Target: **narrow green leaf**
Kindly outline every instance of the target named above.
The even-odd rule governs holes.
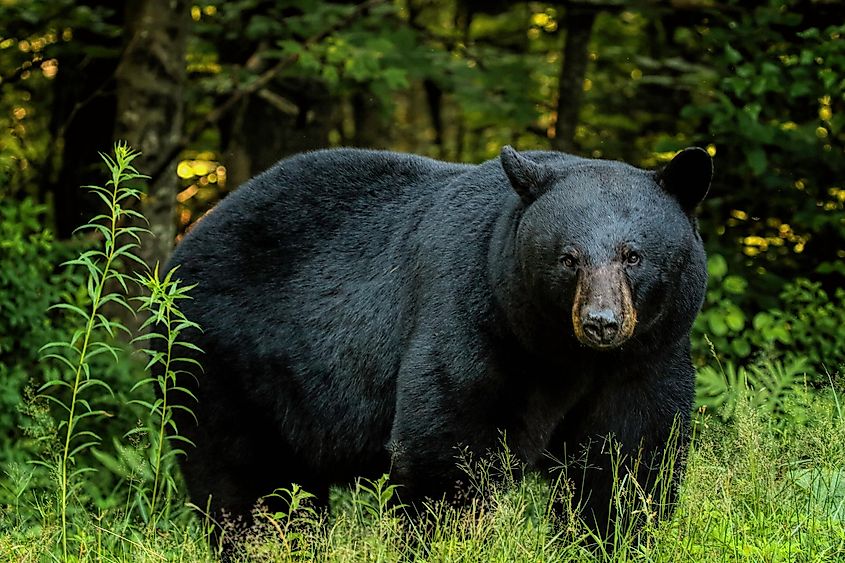
[[[154,332],[150,332],[138,336],[133,339],[133,342],[141,342],[149,340],[154,340],[158,339],[162,340],[166,340],[166,337],[162,334]]]
[[[57,354],[48,354],[43,356],[42,355],[42,360],[51,359],[55,360],[63,364],[71,370],[75,371],[77,366],[65,357]]]
[[[74,458],[78,454],[100,443],[99,439],[95,441],[88,441],[78,445],[71,450],[68,457]]]
[[[192,343],[185,341],[178,341],[173,343],[174,345],[201,353],[203,353],[202,349]]]
[[[146,401],[139,399],[132,399],[131,403],[140,405],[147,409],[149,412],[153,412],[155,410],[155,406],[147,401]]]
[[[195,447],[195,444],[191,440],[184,436],[177,434],[173,434],[168,436],[169,441],[177,442],[181,442],[190,445],[191,447]]]
[[[110,386],[106,383],[100,380],[93,378],[89,378],[85,382],[81,383],[78,389],[78,392],[81,392],[89,388],[94,387],[100,387],[104,389],[112,396],[115,396]]]
[[[42,394],[38,395],[38,399],[39,398],[53,403],[61,409],[70,414],[70,408],[63,402],[59,399],[48,394]],[[63,424],[67,424],[65,421],[61,421],[59,427],[61,428]]]
[[[137,382],[131,387],[129,392],[132,393],[141,387],[157,382],[157,379],[153,377],[147,377]]]
[[[82,319],[86,321],[88,320],[88,313],[84,311],[80,308],[71,304],[67,303],[58,303],[51,306],[50,310],[56,309],[69,311],[78,316]]]
[[[55,387],[61,387],[70,389],[73,387],[68,383],[61,380],[51,380],[46,382],[38,388],[37,392],[41,393],[50,388]]]
[[[174,410],[181,410],[185,412],[191,416],[194,420],[195,423],[198,423],[198,419],[196,417],[195,413],[190,409],[181,405],[175,404],[170,407]]]

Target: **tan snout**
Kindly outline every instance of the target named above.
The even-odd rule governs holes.
[[[609,349],[617,347],[626,341],[632,336],[637,321],[628,280],[621,265],[613,264],[592,268],[581,270],[578,277],[572,313],[573,326],[576,337],[582,344],[598,349]]]

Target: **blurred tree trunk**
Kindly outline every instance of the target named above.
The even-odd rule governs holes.
[[[432,126],[434,131],[434,142],[438,149],[438,158],[445,158],[444,137],[444,127],[442,115],[443,103],[443,91],[436,82],[430,79],[425,79],[423,83]]]
[[[434,133],[434,142],[437,148],[437,154],[440,159],[446,158],[444,138],[444,126],[442,117],[443,103],[443,91],[437,82],[431,78],[426,78],[422,81],[431,123]],[[425,28],[419,19],[425,5],[425,1],[408,1],[409,16],[408,21],[411,28],[418,32],[425,33]],[[461,3],[455,6],[456,12],[453,20],[456,26],[460,25],[460,21],[465,10]],[[468,28],[461,28],[464,34],[464,42],[468,39]]]
[[[564,46],[564,53],[559,80],[559,91],[557,105],[557,119],[555,125],[555,136],[552,140],[552,147],[556,150],[572,153],[575,149],[574,137],[583,96],[583,85],[588,62],[588,46],[597,12],[596,8],[569,6],[566,13],[566,34]]]
[[[184,123],[184,99],[186,42],[189,23],[189,2],[185,0],[130,0],[126,3],[125,52],[116,73],[117,85],[117,119],[115,134],[118,139],[124,139],[143,155],[134,163],[140,172],[156,170],[165,165],[170,169],[153,180],[141,205],[141,210],[148,220],[152,238],[142,241],[141,256],[150,267],[166,261],[171,252],[175,237],[175,197],[179,187],[179,181],[175,171],[176,162],[160,162],[180,140]]]
[[[227,118],[221,120],[220,126],[224,160],[229,184],[234,189],[253,176],[266,169],[285,156],[305,151],[328,147],[329,143],[329,133],[336,124],[337,99],[329,91],[325,83],[320,80],[287,76],[274,80],[268,87],[244,99]]]
[[[469,45],[471,40],[471,36],[470,32],[474,13],[485,4],[476,0],[469,1],[461,1],[457,4],[454,18],[454,25],[460,36],[464,45]],[[464,158],[464,146],[466,142],[466,121],[463,112],[463,108],[459,107],[458,110],[457,122],[455,128],[455,148],[453,158],[454,162],[463,162]]]
[[[80,186],[103,183],[103,167],[97,152],[108,152],[112,143],[116,109],[116,100],[114,92],[114,73],[119,60],[120,40],[105,30],[81,26],[74,30],[76,43],[85,46],[65,55],[61,61],[61,69],[54,82],[54,107],[51,115],[50,130],[53,142],[48,151],[61,151],[60,164],[55,177],[45,173],[43,190],[53,194],[56,233],[59,238],[69,238],[75,229],[101,211],[102,202]],[[112,0],[85,0],[76,4],[95,10],[108,10],[112,5]],[[120,25],[122,15],[118,9],[105,18],[109,24]]]
[[[379,149],[386,149],[390,144],[390,129],[383,115],[385,111],[380,100],[365,87],[352,94],[351,103],[353,111],[354,131],[353,144],[357,147]]]

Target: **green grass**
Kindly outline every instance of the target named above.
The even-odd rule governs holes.
[[[388,501],[395,491],[386,481],[362,482],[355,491],[336,492],[331,515],[314,513],[302,491],[281,492],[297,502],[291,513],[261,514],[256,530],[244,541],[244,559],[259,561],[395,561],[412,558],[418,561],[806,561],[845,560],[845,426],[831,394],[813,392],[804,424],[778,425],[764,417],[764,411],[741,405],[733,422],[727,424],[705,417],[696,422],[695,436],[677,510],[669,521],[657,522],[649,518],[647,503],[632,500],[630,510],[646,510],[646,529],[639,539],[624,533],[611,554],[590,546],[585,528],[576,520],[552,525],[546,512],[549,488],[534,478],[493,493],[490,502],[457,510],[436,504],[427,508],[433,525],[425,534]],[[76,510],[72,515],[76,537],[69,538],[71,561],[213,561],[205,540],[210,525],[182,501],[173,501],[168,517],[153,530],[121,506],[100,514]],[[0,560],[29,561],[60,560],[61,523],[54,508],[46,505],[35,511],[30,498],[27,510],[5,509],[0,518]]]

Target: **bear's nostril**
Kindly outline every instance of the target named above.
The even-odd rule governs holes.
[[[604,309],[603,310],[589,311],[583,321],[583,326],[584,332],[594,340],[602,344],[606,344],[612,342],[619,332],[619,323],[616,316],[612,310]]]
[[[603,341],[610,341],[614,339],[618,333],[619,327],[618,323],[614,321],[608,322],[603,326]]]

